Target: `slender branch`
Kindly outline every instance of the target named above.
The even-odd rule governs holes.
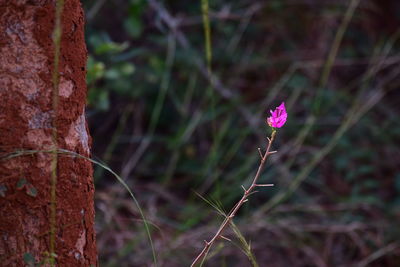
[[[251,194],[257,191],[253,191],[255,187],[262,186],[267,186],[265,185],[256,184],[259,178],[269,155],[274,154],[269,151],[274,140],[276,133],[274,129],[269,139],[268,137],[268,143],[266,151],[262,157],[261,161],[256,174],[253,179],[252,183],[248,189],[245,189],[243,185],[242,187],[244,191],[242,198],[236,203],[232,209],[225,218],[218,230],[209,242],[205,240],[205,245],[203,249],[195,259],[191,265],[193,267],[197,265],[201,259],[203,259],[217,239],[222,238],[222,233],[232,220],[242,205],[247,202],[248,198]]]
[[[258,148],[258,149],[259,154],[262,160],[263,156],[263,155],[260,148]]]

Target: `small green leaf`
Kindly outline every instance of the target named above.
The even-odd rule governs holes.
[[[49,253],[50,256],[54,258],[57,258],[59,256],[55,253]]]
[[[105,42],[98,45],[95,49],[95,53],[99,55],[105,54],[108,53],[116,53],[124,51],[125,49],[129,47],[129,45],[127,42],[121,43],[117,43],[110,41],[109,42]]]
[[[143,25],[139,17],[129,17],[126,21],[125,19],[124,25],[125,29],[129,35],[133,38],[139,38],[143,30]]]
[[[116,68],[112,68],[108,70],[105,73],[105,77],[108,79],[119,79],[120,77],[120,71]]]
[[[24,188],[25,185],[28,184],[27,180],[25,178],[21,178],[17,183],[17,189],[19,189],[19,190],[23,188]]]
[[[97,61],[92,57],[90,55],[87,61],[87,76],[86,76],[88,85],[89,84],[91,84],[102,78],[104,75],[105,69],[105,65],[104,63],[100,61]]]
[[[121,73],[126,76],[132,75],[135,71],[135,66],[133,64],[129,63],[124,63],[126,64],[122,64],[120,68]]]
[[[96,109],[103,111],[107,111],[109,108],[110,103],[109,102],[109,92],[98,88],[92,88],[89,92],[88,99],[88,103]]]

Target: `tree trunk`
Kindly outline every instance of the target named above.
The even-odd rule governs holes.
[[[85,82],[87,53],[84,38],[84,23],[83,12],[79,0],[66,0],[62,16],[62,33],[59,71],[60,77],[58,111],[52,110],[52,74],[54,66],[54,48],[52,36],[55,20],[55,0],[0,0],[0,184],[0,266],[27,266],[27,262],[33,261],[40,262],[48,257],[50,233],[51,168],[52,154],[44,151],[53,149],[52,125],[57,125],[57,142],[59,148],[70,150],[85,156],[90,157],[90,139],[85,118],[86,86]],[[57,266],[97,266],[97,258],[95,245],[92,166],[87,160],[60,155],[58,157],[56,197],[56,238],[55,249]],[[27,150],[37,151],[29,155],[23,153],[16,157],[5,157],[12,153]]]

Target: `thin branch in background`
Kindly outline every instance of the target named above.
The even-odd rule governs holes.
[[[168,37],[168,44],[166,60],[166,68],[163,75],[161,82],[160,89],[157,97],[155,106],[152,113],[150,122],[149,127],[147,133],[148,136],[141,141],[139,147],[131,157],[127,161],[124,165],[121,172],[121,176],[126,179],[134,169],[141,158],[149,146],[154,136],[155,130],[157,126],[167,93],[169,87],[172,68],[174,63],[176,48],[176,43],[174,37],[173,39],[171,34]]]
[[[379,249],[357,264],[354,266],[359,267],[365,267],[367,266],[374,261],[388,254],[389,254],[399,248],[400,246],[398,242],[394,242],[392,243],[391,243],[386,246]]]
[[[319,113],[321,102],[321,95],[326,86],[335,60],[345,33],[351,20],[352,19],[356,9],[358,7],[360,0],[352,0],[348,8],[347,9],[341,24],[337,31],[330,50],[325,64],[322,71],[321,78],[319,82],[315,100],[314,105],[316,115],[320,114]]]
[[[89,22],[94,19],[94,18],[100,10],[104,4],[105,4],[106,0],[97,0],[99,1],[95,1],[94,5],[92,6],[86,14],[86,17]]]
[[[193,74],[190,79],[187,88],[185,92],[184,98],[182,103],[178,103],[178,101],[174,101],[176,108],[181,115],[181,119],[179,128],[183,130],[178,130],[172,146],[172,154],[169,158],[164,177],[162,178],[163,182],[163,185],[168,185],[174,173],[176,168],[182,152],[181,150],[182,146],[188,142],[198,126],[204,116],[200,109],[196,109],[191,115],[190,112],[190,107],[194,98],[194,93],[196,85],[197,78],[197,74]],[[171,94],[172,90],[168,90]],[[140,145],[138,149],[142,149]],[[145,145],[149,146],[149,143]],[[138,159],[134,160],[137,161]]]
[[[201,6],[203,22],[204,33],[205,39],[205,43],[206,59],[208,72],[211,74],[212,72],[212,65],[211,67],[212,62],[212,58],[211,37],[211,32],[209,16],[209,5],[208,0],[201,0]]]
[[[356,107],[358,105],[363,103],[359,102],[360,98],[367,87],[367,81],[376,76],[377,72],[384,71],[388,67],[399,62],[399,58],[396,56],[392,57],[388,57],[393,45],[399,37],[400,31],[397,31],[387,42],[383,49],[381,55],[375,56],[372,60],[371,58],[367,61],[358,62],[362,64],[367,64],[370,66],[364,75],[360,78],[358,78],[353,81],[349,83],[349,85],[341,89],[346,92],[350,91],[361,84],[363,84],[361,88],[358,92],[353,104],[352,107]],[[315,121],[313,121],[314,117],[310,115],[305,123],[306,126],[302,128],[300,132],[296,138],[294,142],[293,149],[290,150],[290,160],[286,164],[286,168],[282,168],[280,164],[278,167],[283,173],[286,177],[286,170],[290,168],[295,161],[296,160],[296,156],[299,152],[303,143]],[[288,151],[288,146],[284,146],[281,150],[282,153],[279,155],[285,155]],[[279,160],[280,156],[273,159],[275,161]],[[352,62],[356,64],[357,62]]]
[[[369,266],[370,263],[388,254],[389,254],[400,247],[400,244],[397,242],[393,242],[384,247],[379,249],[364,259],[360,262],[355,265],[357,267],[364,267]]]
[[[125,128],[128,117],[130,116],[133,110],[133,106],[129,105],[126,109],[124,109],[118,123],[118,125],[106,149],[102,158],[102,160],[105,164],[109,164],[111,159],[113,155],[114,150],[116,147],[121,134]],[[104,170],[104,168],[96,168],[96,170],[94,174],[95,179],[99,177],[102,177]]]
[[[156,11],[158,15],[170,29],[174,35],[177,41],[182,48],[186,50],[194,51],[194,50],[189,42],[182,32],[178,28],[177,19],[171,16],[169,12],[156,0],[148,0],[148,1],[152,8]],[[208,72],[207,68],[204,64],[199,56],[195,56],[193,59],[196,66],[202,75],[211,83],[214,90],[224,99],[229,100],[233,100],[238,98],[238,95],[228,88],[226,88],[218,78],[218,77]],[[249,112],[246,116],[246,118],[253,118]],[[243,109],[241,112],[244,113]]]
[[[313,263],[314,263],[316,267],[326,267],[328,266],[321,257],[318,252],[314,250],[311,246],[304,245],[302,249],[307,256],[312,259],[313,259]]]
[[[243,144],[247,135],[252,131],[248,130],[246,130],[241,132],[240,136],[236,139],[235,140],[226,153],[222,158],[220,163],[219,164],[219,168],[212,173],[210,177],[204,181],[199,191],[204,193],[204,192],[209,189],[209,188],[214,182],[219,177],[220,177],[223,171],[232,160]],[[257,157],[248,157],[246,162],[242,164],[244,165],[242,166],[251,166],[257,161]]]
[[[360,0],[351,0],[350,4],[347,9],[341,24],[338,29],[336,33],[331,47],[329,51],[327,59],[322,70],[321,76],[315,96],[313,102],[313,112],[307,117],[306,122],[300,132],[296,139],[296,145],[292,151],[292,161],[294,160],[294,156],[297,154],[309,133],[310,133],[313,127],[317,120],[317,116],[319,115],[322,95],[321,95],[326,86],[338,52],[341,43],[344,35],[355,12]]]
[[[206,60],[208,75],[211,76],[212,72],[212,54],[211,35],[211,31],[209,15],[209,4],[208,0],[201,0],[201,9],[203,21],[204,36],[204,40]],[[207,99],[207,96],[210,100],[209,107],[212,119],[211,122],[211,131],[213,145],[216,141],[216,133],[217,131],[215,105],[216,107],[216,98],[214,94],[214,90],[212,88],[212,82],[211,82],[207,89],[203,99]],[[214,158],[216,155],[216,150],[211,150],[211,158]]]
[[[241,21],[239,25],[235,35],[232,37],[227,46],[226,52],[229,54],[233,54],[242,37],[252,18],[255,13],[261,9],[262,4],[258,3],[253,4],[255,5],[250,6],[250,8],[246,10],[242,17],[241,15]]]
[[[197,110],[195,112],[187,124],[187,126],[183,132],[178,138],[180,142],[176,145],[175,149],[172,153],[172,156],[170,157],[170,161],[166,170],[164,180],[163,178],[163,183],[164,185],[168,185],[172,177],[173,173],[174,172],[181,153],[179,149],[179,148],[189,140],[197,126],[198,126],[202,117],[201,111]]]

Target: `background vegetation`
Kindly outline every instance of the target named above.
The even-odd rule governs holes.
[[[150,224],[159,266],[188,266],[203,246],[203,240],[211,237],[223,218],[199,194],[218,207],[228,211],[242,195],[241,185],[249,183],[259,163],[258,147],[264,148],[269,130],[264,121],[269,111],[285,100],[289,115],[287,124],[278,133],[274,147],[279,153],[272,155],[261,180],[276,185],[254,194],[234,221],[248,242],[260,266],[400,266],[399,226],[400,184],[399,62],[400,2],[395,0],[306,0],[234,1],[218,0],[210,1],[210,14],[212,61],[212,75],[208,75],[201,5],[200,1],[114,0],[83,1],[86,11],[87,25],[89,105],[88,115],[93,141],[93,156],[120,174],[136,195]],[[151,250],[139,212],[126,191],[114,178],[99,168],[95,170],[97,221],[97,242],[101,266],[149,266],[152,262]],[[225,236],[232,241],[221,240],[211,253],[207,266],[252,266],[234,233],[228,230]]]

